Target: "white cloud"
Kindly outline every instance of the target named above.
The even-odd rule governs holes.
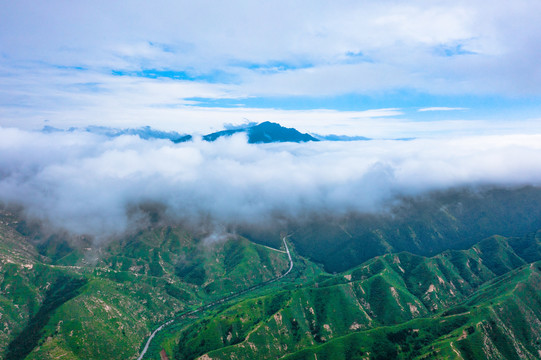
[[[457,107],[427,107],[429,108],[424,108],[418,109],[419,112],[436,111],[453,111],[468,110],[467,108]]]
[[[408,118],[408,106],[360,111],[262,109],[243,105],[243,100],[252,97],[332,97],[354,93],[378,99],[407,89],[419,94],[513,96],[520,100],[541,96],[541,76],[538,60],[541,49],[541,2],[536,0],[498,1],[395,1],[315,0],[258,2],[250,1],[129,1],[0,1],[0,136],[0,200],[24,205],[29,215],[75,231],[102,234],[125,230],[132,220],[126,211],[146,202],[161,203],[173,218],[212,216],[217,222],[262,220],[274,211],[293,216],[305,210],[371,210],[396,193],[412,193],[466,184],[539,184],[541,174],[540,136],[541,130],[540,118],[476,120],[461,119],[415,122]],[[224,123],[238,124],[245,121],[273,121],[311,133],[360,135],[379,139],[425,137],[409,142],[381,140],[371,142],[249,145],[240,136],[210,144],[198,141],[177,145],[164,141],[145,141],[128,135],[112,140],[85,133],[44,134],[7,128],[36,129],[49,125],[62,128],[101,125],[123,128],[150,125],[157,129],[204,133],[221,129]],[[146,69],[183,71],[192,81],[112,75],[114,70],[130,73]],[[193,98],[238,99],[239,107],[197,106]],[[458,107],[429,107],[418,111],[466,110]]]
[[[127,3],[104,1],[0,1],[0,126],[33,129],[48,125],[64,128],[72,126],[103,125],[123,128],[150,125],[156,128],[190,133],[220,130],[225,123],[273,121],[305,132],[356,135],[378,138],[425,137],[446,135],[535,133],[541,131],[541,125],[531,100],[541,95],[541,73],[538,66],[541,2],[534,0],[519,0],[510,5],[502,1],[460,1],[449,2],[418,0],[406,2],[391,0],[379,2],[344,0],[330,2],[317,0],[257,2],[249,1],[134,1]],[[388,108],[387,95],[398,99],[402,90],[421,95],[492,96],[514,96],[520,106],[530,107],[519,114],[521,119],[512,119],[502,111],[499,119],[474,121],[461,116],[475,116],[475,96],[467,106],[472,109],[454,120],[413,122],[408,116],[424,102],[410,106],[399,98],[401,108],[358,111],[262,109],[243,101],[255,97],[310,97],[325,99],[347,94],[361,94]],[[144,69],[173,70],[191,77],[191,81],[113,75],[114,70],[132,74]],[[238,107],[194,106],[194,98],[238,100]],[[370,105],[358,104],[358,109],[370,109]]]
[[[237,124],[247,121],[257,122],[271,121],[306,132],[321,134],[342,134],[364,136],[374,138],[431,137],[446,135],[521,133],[541,133],[541,123],[538,119],[524,120],[495,118],[491,121],[460,119],[416,122],[409,118],[405,109],[395,108],[373,109],[361,111],[341,111],[324,109],[296,110],[269,109],[244,106],[242,97],[246,95],[238,84],[224,84],[202,83],[161,78],[155,79],[104,74],[91,70],[84,71],[58,68],[34,69],[20,68],[13,72],[0,66],[0,125],[28,129],[40,129],[46,125],[63,128],[99,125],[121,128],[136,127],[149,125],[158,129],[176,131],[182,133],[207,133],[223,129],[224,123]],[[185,99],[193,97],[220,99],[224,98],[238,99],[239,106],[230,108],[197,106],[197,101]],[[329,72],[329,87],[340,87],[340,81],[332,80],[332,72]],[[287,89],[287,82],[285,78],[281,86]]]
[[[241,134],[211,143],[197,141],[177,145],[165,140],[146,141],[130,135],[112,139],[86,133],[56,133],[48,134],[1,128],[0,133],[0,201],[23,205],[29,217],[50,222],[55,227],[101,236],[110,236],[134,226],[133,210],[144,204],[160,204],[172,219],[199,221],[208,217],[218,224],[265,221],[277,213],[290,217],[313,212],[377,211],[383,202],[398,194],[416,194],[455,186],[487,184],[496,185],[541,185],[541,135],[463,137],[446,140],[327,142],[288,144],[249,145]]]
[[[2,61],[10,65],[24,63],[40,66],[45,65],[80,66],[106,72],[112,69],[134,70],[145,68],[188,70],[197,74],[223,71],[236,76],[237,94],[250,95],[298,94],[315,95],[351,92],[369,93],[376,90],[387,90],[405,87],[435,93],[459,93],[539,94],[541,89],[536,61],[541,45],[537,35],[541,30],[541,4],[534,0],[515,1],[511,8],[507,2],[466,1],[438,2],[419,0],[406,3],[398,1],[372,2],[343,0],[330,3],[325,1],[277,1],[269,2],[227,1],[168,1],[117,3],[102,1],[65,2],[3,1],[0,16],[0,46],[3,55]],[[263,74],[256,69],[246,68],[238,64],[264,64],[275,61],[290,65],[309,64],[311,69],[293,69],[273,74]],[[434,47],[460,45],[472,55],[444,57],[434,53]],[[370,63],[352,64],[346,53],[362,53]]]

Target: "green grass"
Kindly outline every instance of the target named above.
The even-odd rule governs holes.
[[[295,267],[286,278],[257,288],[253,287],[281,275],[289,266],[287,256],[239,237],[209,244],[176,227],[156,227],[109,244],[101,249],[98,263],[88,264],[85,252],[73,251],[52,240],[43,247],[41,256],[27,237],[0,225],[0,262],[0,310],[10,332],[0,334],[0,357],[35,359],[72,359],[135,358],[152,330],[171,318],[178,320],[157,334],[146,358],[158,358],[163,347],[171,358],[188,359],[207,353],[214,358],[312,358],[317,354],[318,359],[457,358],[456,350],[465,358],[485,358],[489,352],[514,359],[517,349],[536,358],[541,347],[541,327],[534,326],[541,321],[541,284],[540,267],[541,251],[539,232],[517,238],[489,237],[468,250],[447,250],[430,258],[405,252],[378,256],[340,274],[325,273],[318,265],[298,255],[299,243],[291,243]],[[350,252],[348,256],[366,256],[384,240],[393,247],[404,236],[418,240],[435,233],[420,231],[414,224],[397,232],[395,240],[376,226],[369,230],[373,237],[366,250]],[[245,289],[254,290],[190,317],[180,318],[179,314]],[[441,220],[426,223],[434,230],[457,219],[451,210]],[[326,234],[351,239],[355,229],[338,227]],[[64,281],[64,288],[56,283],[65,277],[85,281],[72,289],[69,281]],[[353,251],[338,242],[333,251]]]
[[[448,251],[430,259],[405,253],[383,256],[372,260],[344,274],[316,278],[315,283],[291,290],[284,306],[272,316],[261,316],[260,307],[229,308],[198,321],[176,334],[182,339],[175,359],[192,359],[206,352],[213,358],[226,359],[235,356],[239,358],[275,358],[289,354],[292,359],[313,359],[315,353],[319,359],[368,358],[372,359],[399,358],[456,358],[458,352],[475,359],[482,358],[490,351],[486,344],[492,341],[496,352],[512,359],[516,354],[508,345],[514,337],[531,356],[537,356],[539,330],[525,325],[541,318],[541,303],[534,287],[541,288],[538,264],[528,265],[508,246],[508,239],[490,237],[473,250]],[[236,333],[235,326],[230,327],[232,314],[247,316],[248,336],[246,330]],[[514,321],[493,314],[498,309],[503,314],[523,313]],[[224,340],[229,333],[238,334],[233,345]],[[509,270],[499,277],[496,273],[504,268]],[[484,263],[488,256],[492,257],[489,264]]]
[[[79,294],[81,287],[86,283],[86,279],[75,279],[62,276],[58,278],[45,293],[45,297],[38,312],[31,318],[26,326],[12,342],[8,346],[5,358],[7,360],[24,359],[38,344],[43,336],[43,329],[49,321],[53,313],[63,304]]]

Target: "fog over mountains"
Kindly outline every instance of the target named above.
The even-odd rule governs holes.
[[[495,1],[321,1],[206,1],[0,0],[0,360],[166,359],[171,360],[290,359],[306,360],[457,359],[541,359],[541,50],[541,0]]]
[[[148,221],[149,209],[173,221],[186,221],[196,224],[203,222],[217,226],[268,222],[274,218],[294,218],[326,213],[339,215],[351,212],[381,212],[399,195],[413,195],[460,186],[477,186],[481,185],[509,187],[527,185],[538,185],[541,178],[541,135],[480,136],[446,139],[418,139],[409,141],[381,140],[365,141],[249,144],[244,132],[206,142],[196,137],[192,141],[175,144],[168,139],[147,139],[128,134],[112,137],[106,134],[76,130],[68,132],[36,132],[0,127],[0,150],[4,155],[0,160],[0,202],[13,206],[21,206],[28,217],[77,234],[89,234],[100,238],[113,236]]]

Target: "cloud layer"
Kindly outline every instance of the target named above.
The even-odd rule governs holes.
[[[271,99],[297,96],[329,100],[327,108],[336,109],[345,101],[349,109],[457,107],[481,108],[490,115],[490,107],[508,98],[521,119],[539,118],[538,100],[541,95],[541,75],[538,65],[541,4],[538,0],[496,1],[404,1],[388,0],[379,2],[343,0],[330,2],[321,0],[254,2],[242,0],[226,1],[135,1],[113,4],[109,1],[0,1],[0,125],[39,129],[45,120],[58,127],[83,126],[94,124],[128,127],[147,125],[175,130],[209,129],[227,122],[239,123],[251,110],[204,108],[193,109],[193,105],[227,99],[235,102],[228,108],[243,107],[245,100],[254,98]],[[342,99],[348,94],[364,96],[363,101]],[[469,112],[458,112],[455,118],[477,118]],[[346,115],[327,121],[340,124],[345,116],[351,125],[351,116]],[[294,121],[294,114],[284,114],[285,121]]]
[[[121,233],[144,221],[144,208],[155,207],[171,220],[196,222],[209,221],[218,225],[265,222],[277,217],[309,216],[314,213],[345,213],[349,211],[380,211],[383,205],[398,195],[412,195],[456,186],[485,184],[502,186],[541,185],[541,135],[467,137],[444,140],[326,142],[295,144],[249,145],[242,134],[210,143],[199,141],[177,144],[164,140],[143,140],[136,136],[105,137],[83,132],[44,134],[0,127],[0,202],[22,205],[30,218],[44,221],[59,229],[65,229],[75,233],[106,237]]]
[[[158,1],[154,2],[134,1],[129,4],[112,4],[106,1],[81,1],[74,3],[59,1],[3,1],[0,19],[0,41],[6,60],[40,62],[57,66],[123,70],[170,69],[187,72],[190,78],[209,76],[220,82],[219,73],[228,74],[244,85],[234,91],[239,95],[288,94],[308,93],[323,95],[332,93],[410,87],[436,92],[473,92],[540,93],[536,60],[541,44],[536,35],[541,32],[539,17],[541,6],[536,0],[516,0],[511,8],[506,1],[469,1],[437,2],[424,0],[371,2],[363,1],[276,1],[265,3],[240,0],[225,3],[217,1]]]

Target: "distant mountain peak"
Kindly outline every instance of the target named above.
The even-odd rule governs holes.
[[[296,142],[319,141],[318,139],[308,134],[299,132],[299,131],[293,128],[288,128],[284,127],[279,124],[267,121],[254,125],[249,125],[245,127],[234,129],[220,131],[203,136],[203,140],[208,141],[214,141],[220,137],[225,136],[230,136],[236,133],[243,132],[247,134],[249,143],[262,143],[285,142]]]

